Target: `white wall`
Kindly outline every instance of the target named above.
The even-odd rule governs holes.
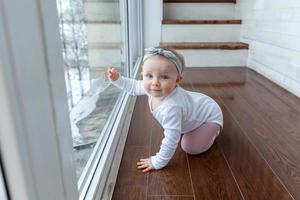
[[[242,18],[241,41],[249,44],[250,46],[248,60],[248,66],[268,78],[300,97],[300,1],[296,0],[287,0],[283,1],[275,0],[237,0],[237,18]]]
[[[161,30],[162,10],[162,0],[143,0],[143,22],[144,46],[145,48],[154,46],[158,46],[160,41],[161,41]]]

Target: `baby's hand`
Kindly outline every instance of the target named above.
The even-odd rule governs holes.
[[[155,169],[152,164],[151,161],[151,159],[149,158],[145,158],[147,159],[140,159],[140,162],[137,162],[137,168],[142,170],[142,172],[147,172]]]
[[[107,71],[107,75],[108,79],[112,81],[116,81],[119,77],[119,74],[117,70],[113,68],[109,68]]]

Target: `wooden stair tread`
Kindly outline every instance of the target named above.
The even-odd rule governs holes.
[[[162,22],[162,24],[241,24],[242,21],[240,20],[219,20],[215,19],[211,20],[193,20],[177,19],[163,19]]]
[[[236,0],[164,0],[164,3],[236,3]]]
[[[160,47],[163,47],[177,49],[216,49],[233,50],[244,49],[248,49],[248,44],[240,42],[215,42],[217,43],[211,42],[192,42],[174,43],[166,43],[162,42],[161,44],[160,42]]]

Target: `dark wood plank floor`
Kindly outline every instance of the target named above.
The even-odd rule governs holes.
[[[222,199],[300,199],[300,99],[250,69],[244,68],[188,68],[185,73],[182,87],[209,95],[217,101],[223,110],[224,118],[224,128],[210,150],[202,154],[194,156],[186,155],[179,146],[168,166],[161,170],[144,174],[136,169],[136,162],[141,158],[155,154],[158,150],[163,135],[163,131],[157,122],[152,117],[145,97],[138,97],[131,124],[114,192],[113,199],[161,200]]]

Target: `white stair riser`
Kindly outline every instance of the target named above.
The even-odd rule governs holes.
[[[162,25],[162,41],[165,42],[235,42],[239,41],[240,37],[240,25],[203,25],[198,24],[196,25]]]
[[[120,20],[120,12],[119,3],[117,2],[85,2],[85,19],[88,20]]]
[[[246,66],[247,62],[248,50],[218,50],[220,49],[214,50],[215,49],[209,50],[196,49],[194,50],[176,50],[184,56],[186,64],[186,66],[191,67],[224,67],[229,66],[227,67],[240,66]]]
[[[105,42],[107,43],[108,42],[113,43],[111,42],[116,42],[118,43],[122,41],[121,36],[121,24],[103,24],[93,23],[91,24],[87,24],[87,39],[89,43]]]
[[[163,18],[166,19],[236,19],[235,4],[227,3],[164,3],[163,6]]]
[[[120,65],[122,61],[122,54],[121,49],[89,49],[88,54],[89,59],[89,63],[91,67],[120,67]]]

